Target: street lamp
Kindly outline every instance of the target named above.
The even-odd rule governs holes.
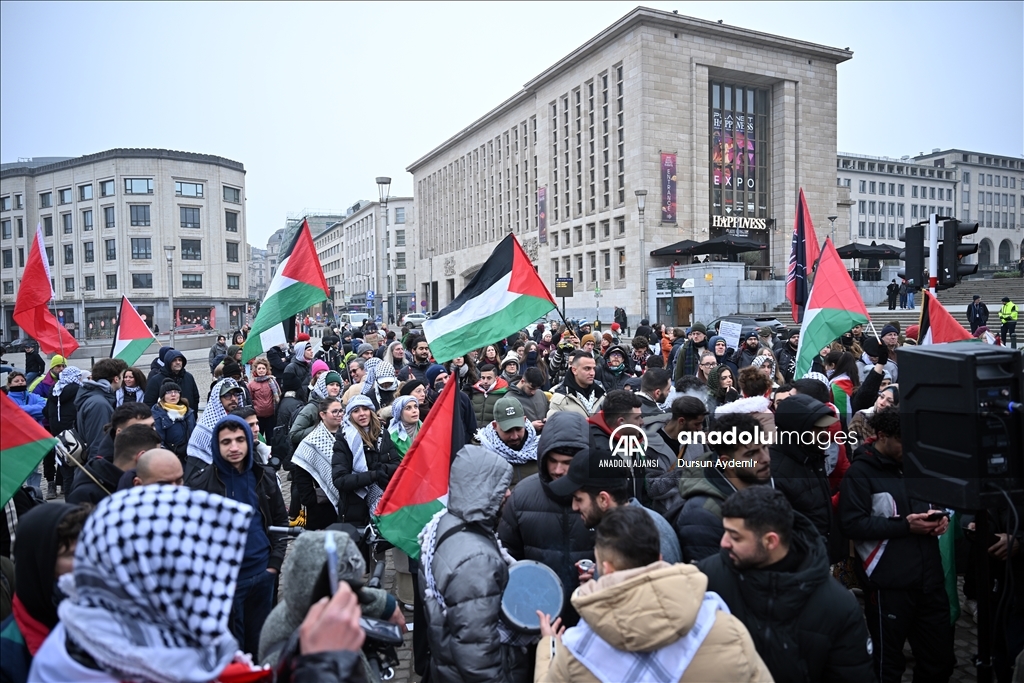
[[[648,193],[646,189],[639,189],[634,192],[637,199],[640,225],[640,256],[642,269],[641,292],[641,319],[648,317],[648,306],[646,293],[647,277],[647,266],[645,248],[645,226],[644,217],[646,198]]]
[[[169,328],[169,344],[172,348],[174,345],[175,322],[173,296],[173,258],[176,247],[173,245],[165,245],[164,247],[168,271],[168,294],[169,316],[170,321]]]
[[[839,216],[833,215],[826,217],[830,221],[831,227],[831,238],[834,246],[835,242],[835,222],[838,217]]]
[[[382,210],[383,222],[383,227],[386,237],[385,241],[386,255],[385,264],[388,292],[387,316],[394,315],[390,275],[390,253],[391,249],[390,238],[388,231],[389,224],[387,206],[391,181],[391,177],[377,177],[375,180],[379,190],[379,199]]]

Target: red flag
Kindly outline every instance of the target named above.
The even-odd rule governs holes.
[[[924,298],[922,302],[919,324],[918,345],[950,342],[964,340],[973,340],[972,336],[942,305],[928,290],[923,290]]]
[[[73,335],[60,325],[55,317],[47,307],[54,296],[48,264],[43,249],[43,239],[41,226],[37,225],[36,235],[21,280],[13,316],[15,323],[23,330],[25,334],[38,342],[41,349],[47,354],[58,353],[68,358],[79,346]]]
[[[807,302],[809,290],[809,277],[819,257],[820,249],[802,187],[799,194],[791,246],[791,252],[787,274],[786,297],[791,303],[793,320],[798,323],[802,321],[803,308]]]

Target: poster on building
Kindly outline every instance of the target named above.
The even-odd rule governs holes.
[[[677,177],[676,173],[677,155],[673,153],[661,153],[662,206],[661,211],[661,223],[676,223],[676,189]]]
[[[546,187],[539,187],[537,191],[537,205],[538,227],[539,233],[538,238],[540,243],[545,244],[548,242],[547,231],[546,206]]]

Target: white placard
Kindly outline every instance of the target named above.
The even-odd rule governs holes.
[[[740,323],[725,321],[719,322],[719,329],[718,334],[725,339],[728,347],[734,349],[738,349],[740,342],[740,336],[742,332],[742,326]]]

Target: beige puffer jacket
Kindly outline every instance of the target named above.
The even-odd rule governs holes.
[[[613,573],[582,585],[573,595],[572,603],[588,626],[612,647],[631,652],[649,652],[668,646],[686,634],[694,625],[707,585],[707,577],[692,565],[657,562],[645,567]],[[769,683],[774,680],[759,655],[745,626],[733,616],[719,610],[714,624],[679,681],[683,683]],[[595,682],[599,680],[558,641],[547,636],[537,645],[535,682]]]

